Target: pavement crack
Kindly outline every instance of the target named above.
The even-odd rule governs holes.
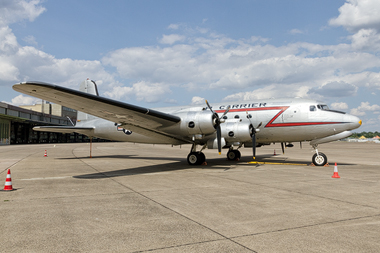
[[[310,196],[319,198],[324,199],[336,201],[343,203],[369,208],[375,209],[378,210],[378,207],[367,205],[360,204],[348,201],[332,198],[327,197],[313,194],[306,193],[289,189],[276,187],[271,185],[255,183],[247,182],[243,180],[239,180],[228,178],[221,176],[217,175],[213,175],[207,174],[209,176],[213,177],[222,178],[226,180],[230,180],[235,182],[244,183],[251,185],[253,185],[265,187],[272,189],[280,190],[298,194],[306,196]]]
[[[125,188],[158,205],[182,217],[206,229],[222,237],[223,239],[228,240],[252,252],[256,252],[255,251],[239,243],[224,235],[205,225],[189,217],[188,217],[181,213],[147,196],[142,193],[137,191],[130,187],[121,183],[113,178],[114,177],[109,177],[107,174],[102,172],[98,170],[94,167],[86,163],[81,158],[77,158],[85,164],[90,167],[98,173],[103,175],[109,179],[120,185]],[[74,156],[76,155],[73,152]]]
[[[240,238],[252,236],[267,234],[279,232],[288,231],[299,229],[308,228],[319,226],[321,226],[331,224],[335,224],[348,221],[352,221],[357,220],[369,218],[379,217],[380,215],[380,214],[374,214],[376,215],[372,215],[357,217],[345,219],[332,221],[319,223],[315,224],[311,224],[307,225],[294,227],[281,229],[263,232],[257,233],[248,234],[244,235],[230,237],[234,239],[236,238]]]

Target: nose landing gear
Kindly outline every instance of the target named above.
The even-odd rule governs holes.
[[[324,153],[320,152],[318,152],[317,146],[319,145],[313,145],[313,149],[314,148],[316,153],[313,155],[312,159],[312,163],[316,166],[325,166],[327,163],[327,157]]]

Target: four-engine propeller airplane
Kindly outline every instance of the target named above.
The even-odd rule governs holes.
[[[292,142],[299,142],[308,141],[315,151],[311,161],[318,166],[324,166],[327,162],[327,156],[317,150],[318,144],[334,141],[350,136],[350,131],[359,127],[362,123],[359,118],[339,111],[330,110],[326,104],[313,100],[297,98],[285,99],[269,99],[253,101],[243,101],[231,103],[223,103],[210,105],[206,100],[206,106],[188,106],[161,108],[153,110],[117,101],[99,96],[95,82],[88,79],[81,83],[80,91],[41,82],[26,82],[13,85],[14,90],[77,110],[78,114],[76,126],[49,126],[33,127],[37,131],[70,133],[75,132],[89,136],[112,140],[140,143],[165,144],[179,145],[184,144],[193,144],[187,160],[190,165],[200,165],[207,159],[202,151],[206,148],[217,149],[220,153],[222,148],[228,148],[227,157],[230,161],[241,157],[238,149],[242,147],[252,147],[254,160],[256,155],[256,147],[280,142],[284,153],[284,144],[289,147],[293,146]],[[201,147],[197,152],[197,146]]]

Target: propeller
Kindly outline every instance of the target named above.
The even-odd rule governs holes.
[[[210,105],[206,99],[206,103],[208,107],[213,114],[214,128],[216,129],[217,137],[218,151],[220,155],[221,153],[221,129],[220,124],[224,122],[223,118],[228,112],[230,108],[230,106],[227,107],[227,108],[221,117],[214,111],[213,111],[211,106]]]
[[[285,143],[281,142],[282,153],[284,154],[284,144]]]
[[[248,111],[246,111],[248,120],[249,120],[250,124],[249,129],[250,127],[250,133],[252,140],[253,155],[253,159],[255,160],[256,152],[256,136],[257,130],[261,127],[262,123],[261,121],[258,126],[255,129],[251,121],[251,115],[248,114]]]

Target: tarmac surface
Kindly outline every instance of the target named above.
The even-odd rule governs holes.
[[[319,146],[319,150],[328,156],[330,167],[309,166],[314,151],[304,142],[302,150],[297,143],[294,148],[287,148],[283,156],[279,144],[257,148],[257,160],[268,164],[248,164],[252,159],[250,149],[241,149],[243,158],[239,161],[227,161],[225,149],[220,157],[215,150],[205,150],[208,165],[190,166],[185,161],[191,146],[178,147],[124,143],[93,143],[93,158],[89,158],[89,144],[49,144],[0,146],[0,180],[5,181],[8,167],[11,171],[13,191],[0,191],[1,234],[0,252],[380,252],[380,144],[336,142]],[[335,161],[341,178],[332,178]],[[44,157],[45,149],[48,156]]]

